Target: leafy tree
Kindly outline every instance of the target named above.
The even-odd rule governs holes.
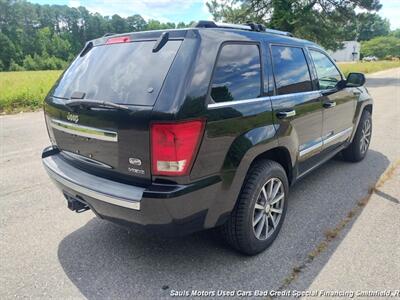
[[[357,15],[358,39],[360,41],[366,41],[378,36],[384,36],[389,34],[390,30],[390,24],[388,20],[381,17],[377,14],[367,13],[361,13]]]
[[[226,0],[222,1],[212,0],[206,3],[206,4],[210,13],[215,21],[220,21],[236,23],[245,23],[248,21],[259,23],[264,23],[262,19],[258,17],[253,13],[250,12],[251,8],[249,5],[249,2],[245,1],[241,2],[234,0]]]
[[[168,23],[162,24],[162,27],[166,27],[161,29],[175,29],[176,27],[175,23],[171,22],[166,22]]]
[[[110,17],[101,15],[97,13],[90,13],[85,7],[72,8],[65,5],[45,5],[33,4],[23,0],[0,0],[0,62],[1,70],[18,69],[25,68],[30,70],[44,68],[65,67],[65,63],[73,59],[76,54],[80,52],[87,40],[91,40],[102,36],[106,33],[118,33],[156,29],[176,28],[174,23],[163,23],[153,20],[149,24],[138,14],[125,18],[115,15]]]
[[[23,68],[26,70],[36,70],[40,69],[36,62],[31,55],[27,55],[24,59],[23,62]]]
[[[146,29],[147,22],[139,15],[137,13],[136,15],[130,16],[126,18],[126,20],[129,31],[142,31]]]
[[[362,55],[367,56],[375,56],[379,58],[383,58],[387,56],[395,56],[400,57],[400,39],[393,36],[380,36],[382,37],[377,37],[370,40],[366,41],[361,44],[361,51]]]
[[[61,59],[67,62],[71,53],[71,46],[68,40],[63,39],[58,35],[53,35],[51,39],[51,48],[49,48],[49,54],[53,55],[57,58]]]
[[[66,68],[67,64],[66,62],[56,57],[52,56],[50,57],[41,57],[40,60],[40,69],[53,70],[63,69]]]
[[[152,19],[148,21],[146,28],[146,30],[153,30],[160,29],[161,27],[161,22],[156,20],[152,20]]]
[[[286,0],[230,0],[220,1],[212,0],[207,3],[210,12],[215,20],[237,23],[245,23],[249,21],[263,24],[271,28],[288,31],[299,37],[310,39],[320,44],[329,49],[335,49],[341,46],[341,41],[347,39],[355,32],[348,32],[356,17],[355,8],[364,9],[371,11],[375,11],[380,9],[381,5],[378,0],[320,0],[308,1]]]
[[[173,23],[161,23],[161,22],[157,20],[152,20],[152,19],[148,21],[146,28],[146,30],[152,30],[167,29],[171,29],[175,28],[175,24]]]
[[[115,33],[123,33],[128,31],[128,27],[126,22],[123,18],[116,14],[111,17],[111,24],[112,32]]]
[[[86,37],[87,40],[91,40],[98,37],[102,36],[106,33],[112,31],[109,27],[109,20],[106,18],[97,13],[90,15],[85,23],[85,27]]]
[[[0,33],[0,60],[2,67],[2,69],[6,69],[6,70],[10,67],[11,61],[15,56],[15,48],[13,43],[6,35],[1,32]]]
[[[396,38],[400,38],[400,28],[397,29],[392,31],[391,31],[390,35],[396,37]]]
[[[187,25],[183,22],[179,22],[176,26],[176,28],[180,29],[181,28],[186,28],[190,26],[188,25]]]
[[[11,61],[9,69],[11,71],[24,71],[25,69],[19,65],[12,59],[11,60]]]
[[[120,33],[136,31],[176,28],[175,23],[170,22],[164,23],[151,19],[148,23],[138,14],[123,18],[116,14],[112,16],[103,16],[98,13],[91,13],[84,7],[72,8],[65,5],[47,5],[33,4],[23,0],[0,0],[0,70],[19,70],[23,68],[29,70],[62,68],[79,53],[87,41],[104,36],[107,33]],[[179,28],[188,27],[181,22]]]
[[[0,0],[0,70],[19,70],[23,68],[29,70],[62,68],[78,54],[83,47],[86,41],[100,37],[109,32],[119,33],[135,31],[168,29],[189,27],[191,25],[181,22],[177,24],[170,22],[165,23],[155,20],[146,21],[138,14],[124,18],[118,15],[104,16],[98,13],[91,13],[85,7],[72,8],[65,5],[47,5],[33,4],[23,0]],[[249,21],[261,23],[273,28],[290,31],[297,36],[313,40],[320,43],[325,47],[334,49],[339,45],[341,40],[355,38],[357,27],[361,30],[360,39],[387,33],[387,21],[374,14],[364,13],[360,17],[356,17],[354,10],[358,7],[372,11],[380,9],[379,0],[310,0],[304,1],[284,0],[211,0],[207,5],[215,20],[243,23]],[[395,31],[390,35],[397,38],[400,33]]]

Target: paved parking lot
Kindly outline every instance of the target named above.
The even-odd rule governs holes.
[[[400,158],[400,69],[393,69],[369,76],[367,85],[375,100],[373,119],[373,135],[370,150],[365,160],[357,165],[334,159],[299,182],[291,191],[288,214],[279,237],[267,251],[255,257],[245,257],[232,251],[211,231],[203,232],[179,239],[165,239],[137,232],[129,232],[123,228],[95,218],[91,211],[76,215],[68,210],[61,194],[50,181],[41,165],[40,156],[42,149],[49,144],[42,112],[20,114],[0,117],[1,176],[0,185],[0,298],[26,297],[81,298],[148,298],[167,296],[174,290],[216,290],[220,289],[265,290],[276,289],[282,285],[295,266],[303,264],[309,254],[324,238],[325,231],[336,226],[363,197],[390,165]],[[293,285],[306,290],[312,285],[318,274],[323,272],[346,236],[350,236],[355,218],[339,238],[330,244],[324,258],[313,262],[309,272],[299,275]],[[382,243],[391,243],[393,239],[382,238]],[[388,256],[384,261],[389,264],[392,258]]]

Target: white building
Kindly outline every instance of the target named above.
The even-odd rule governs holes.
[[[344,41],[343,44],[343,48],[335,51],[328,51],[331,56],[334,60],[338,62],[359,61],[360,57],[360,43],[356,41]]]

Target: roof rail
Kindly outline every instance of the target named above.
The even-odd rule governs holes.
[[[195,27],[198,28],[224,28],[235,29],[251,31],[263,32],[273,34],[288,36],[293,37],[293,33],[273,29],[269,29],[262,25],[263,24],[258,24],[250,22],[246,24],[240,24],[222,23],[218,22],[201,20],[196,23]]]
[[[103,37],[111,36],[116,34],[117,33],[108,32],[104,34]]]

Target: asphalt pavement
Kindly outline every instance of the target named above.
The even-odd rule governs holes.
[[[369,200],[368,204],[354,223],[345,230],[343,240],[338,239],[335,251],[331,250],[317,258],[316,266],[325,260],[325,266],[313,280],[306,290],[311,291],[326,291],[330,292],[340,291],[347,293],[348,297],[342,297],[338,295],[331,299],[350,298],[353,292],[353,298],[376,299],[382,298],[386,299],[395,298],[400,299],[400,168],[396,168],[391,176],[386,180],[384,184],[377,187]],[[300,287],[313,272],[314,264],[313,263],[299,276],[302,279],[292,285],[291,290],[303,290],[305,287]],[[306,297],[307,300],[314,297]]]
[[[304,264],[310,254],[325,238],[325,232],[339,224],[376,183],[388,167],[400,159],[400,105],[400,69],[392,69],[368,76],[367,86],[375,101],[373,116],[373,135],[369,152],[364,161],[355,164],[333,159],[297,183],[291,190],[288,213],[278,238],[268,250],[255,257],[242,256],[225,245],[213,231],[205,231],[183,238],[167,239],[131,231],[99,219],[90,211],[80,214],[70,212],[61,194],[50,181],[41,164],[40,155],[43,148],[49,144],[42,112],[0,116],[0,298],[5,299],[25,297],[40,298],[74,298],[103,299],[151,298],[166,297],[177,291],[258,290],[275,290],[287,283],[294,267]],[[342,283],[339,271],[346,263],[347,255],[355,254],[351,251],[352,241],[360,243],[370,235],[380,244],[375,249],[383,252],[380,262],[390,270],[391,277],[398,276],[398,269],[394,268],[398,251],[399,221],[398,185],[395,181],[385,192],[388,197],[369,202],[363,212],[355,216],[342,233],[328,245],[327,249],[292,280],[287,287],[305,290],[316,287],[339,288]],[[355,225],[363,219],[371,220],[376,230],[370,233]],[[380,270],[368,273],[368,281],[379,283],[378,278]],[[330,272],[337,272],[335,284],[328,284]],[[388,214],[373,214],[375,204],[378,209],[386,209]],[[378,201],[390,201],[390,207],[380,208]],[[355,280],[348,288],[365,288]],[[397,240],[385,237],[397,232]],[[391,229],[379,231],[379,227],[388,225]],[[376,217],[364,218],[365,211]],[[370,259],[366,251],[364,259]]]

